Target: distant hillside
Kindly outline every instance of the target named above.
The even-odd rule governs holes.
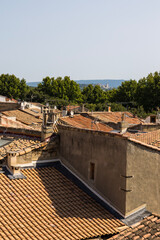
[[[119,79],[118,80],[112,79],[114,80],[110,79],[97,80],[99,79],[95,80],[74,80],[79,84],[81,85],[79,86],[83,86],[83,87],[89,84],[93,84],[94,85],[98,84],[102,86],[102,85],[106,85],[104,86],[108,85],[108,88],[116,88],[121,85],[122,81],[123,82],[127,80]],[[36,86],[41,82],[27,82],[27,85],[34,87],[38,87]]]
[[[121,85],[122,82],[127,81],[122,79],[115,80],[107,79],[100,80],[96,79],[98,80],[77,80],[76,82],[81,85],[84,84],[82,85],[86,84],[85,85],[91,84],[95,85],[97,84],[102,86],[103,85],[108,85],[108,88],[116,88]]]
[[[37,87],[39,83],[42,83],[40,82],[27,82],[27,85],[33,87]]]

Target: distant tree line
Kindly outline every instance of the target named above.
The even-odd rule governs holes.
[[[59,77],[55,79],[56,78],[45,77],[40,84],[36,87],[29,87],[24,79],[21,80],[13,75],[5,74],[0,75],[0,94],[12,98],[43,103],[50,102],[52,105],[63,106],[70,104],[80,104],[85,103],[85,106],[91,110],[100,111],[107,110],[108,105],[112,107],[112,111],[123,111],[127,110],[131,111],[136,114],[144,117],[147,113],[156,111],[160,105],[160,73],[156,72],[154,74],[150,73],[145,79],[145,77],[141,79],[137,82],[136,80],[132,80],[123,82],[118,88],[106,91],[102,90],[98,84],[94,86],[91,84],[81,90],[78,84],[67,76],[63,78]]]

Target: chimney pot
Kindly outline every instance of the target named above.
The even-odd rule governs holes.
[[[111,108],[112,107],[108,106],[108,112],[111,112]]]

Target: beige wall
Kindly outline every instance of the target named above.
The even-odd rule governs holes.
[[[148,147],[129,141],[127,149],[127,169],[126,174],[133,177],[127,179],[127,189],[131,189],[133,191],[126,193],[126,212],[129,212],[143,204],[146,204],[147,210],[155,213],[160,214],[160,151],[152,149]]]
[[[63,159],[64,158],[67,165],[90,186],[108,201],[114,207],[125,216],[126,216],[146,205],[147,210],[160,214],[160,151],[137,143],[115,134],[110,134],[80,129],[69,127],[59,126],[60,140],[60,153]],[[90,162],[95,163],[95,180],[91,181],[89,178],[89,168]]]
[[[123,214],[125,213],[125,192],[121,188],[125,189],[125,178],[121,177],[121,175],[125,175],[126,163],[126,156],[127,142],[125,138],[120,137],[104,133],[82,130],[79,129],[75,130],[70,130],[73,128],[67,127],[63,128],[65,129],[59,128],[60,138],[60,153],[72,167],[86,182],[96,190],[114,207]],[[95,163],[95,181],[90,180],[89,175],[89,170],[90,162]]]

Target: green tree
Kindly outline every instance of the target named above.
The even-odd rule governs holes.
[[[84,102],[96,104],[100,103],[104,103],[107,99],[107,95],[106,95],[105,91],[103,91],[99,85],[92,86],[94,85],[90,84],[86,87],[84,87],[82,93]]]
[[[25,99],[25,97],[27,93],[28,88],[24,79],[21,80],[14,75],[4,74],[3,73],[0,77],[0,94],[6,96],[10,98],[14,98],[16,99],[20,98]]]

